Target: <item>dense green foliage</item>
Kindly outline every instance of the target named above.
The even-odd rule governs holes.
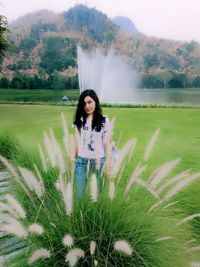
[[[24,75],[17,73],[15,75],[11,80],[4,76],[0,79],[0,88],[4,88],[5,89],[9,88],[18,89],[52,89],[57,91],[67,89],[77,89],[79,88],[78,81],[78,76],[76,75],[68,77],[64,76],[61,76],[57,70],[55,70],[49,75],[48,79],[43,79],[37,75],[32,76]]]

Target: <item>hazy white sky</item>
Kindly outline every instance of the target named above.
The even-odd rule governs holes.
[[[86,1],[76,0],[0,0],[0,14],[7,16],[10,21],[19,17],[27,13],[42,9],[48,9],[57,12],[67,11],[71,7],[78,3],[87,4],[88,7],[94,7],[108,15],[111,18],[120,15],[129,17],[134,23],[138,30],[149,36],[154,36],[179,40],[184,41],[188,41],[195,40],[200,42],[200,0],[84,0]]]

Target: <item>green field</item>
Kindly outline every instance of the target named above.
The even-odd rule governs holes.
[[[67,96],[71,101],[77,100],[77,99],[79,95],[79,90],[49,90],[43,89],[37,90],[9,89],[0,89],[0,103],[17,102],[26,102],[33,103],[37,102],[58,103],[62,103],[62,98],[63,96]]]
[[[137,164],[142,158],[146,145],[154,132],[159,126],[161,129],[160,135],[155,147],[151,158],[149,162],[150,169],[164,162],[172,160],[178,157],[182,157],[182,163],[177,167],[181,170],[191,168],[195,171],[199,171],[200,167],[200,127],[199,123],[200,113],[200,109],[164,108],[104,108],[102,112],[111,118],[116,116],[116,124],[114,134],[114,139],[116,142],[122,130],[122,136],[120,146],[132,137],[137,137],[138,141],[133,164]],[[60,116],[61,112],[65,114],[71,134],[73,130],[71,126],[75,110],[75,107],[35,105],[20,105],[0,104],[0,134],[7,134],[18,138],[20,142],[30,148],[36,148],[36,145],[43,142],[43,132],[51,127],[53,128],[58,139],[62,142],[62,128]]]

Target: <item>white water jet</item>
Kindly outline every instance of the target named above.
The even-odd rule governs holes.
[[[133,72],[123,59],[112,50],[109,51],[107,55],[105,55],[98,49],[91,53],[84,52],[80,46],[77,48],[78,66],[78,72],[80,92],[84,91],[86,89],[94,89],[96,92],[101,102],[118,103],[127,103],[134,102],[134,87],[135,89],[138,82],[137,75]]]

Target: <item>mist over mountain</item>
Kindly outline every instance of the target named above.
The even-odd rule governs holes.
[[[7,84],[14,79],[13,87],[17,87],[29,86],[27,81],[22,83],[23,79],[29,80],[35,77],[36,81],[42,81],[42,83],[37,84],[37,88],[45,86],[46,81],[57,83],[59,81],[65,81],[61,87],[66,85],[66,81],[70,81],[70,87],[78,87],[77,70],[77,44],[81,45],[83,49],[91,51],[98,47],[106,53],[111,47],[126,60],[130,67],[130,70],[138,73],[141,77],[142,82],[141,87],[165,87],[179,87],[200,86],[200,44],[194,41],[190,42],[182,42],[146,36],[140,32],[129,18],[119,16],[112,20],[105,14],[93,8],[89,8],[84,5],[77,5],[68,10],[59,14],[46,10],[40,10],[21,17],[9,25],[10,31],[8,38],[10,42],[11,46],[6,55],[1,66],[0,79],[5,77]]]

